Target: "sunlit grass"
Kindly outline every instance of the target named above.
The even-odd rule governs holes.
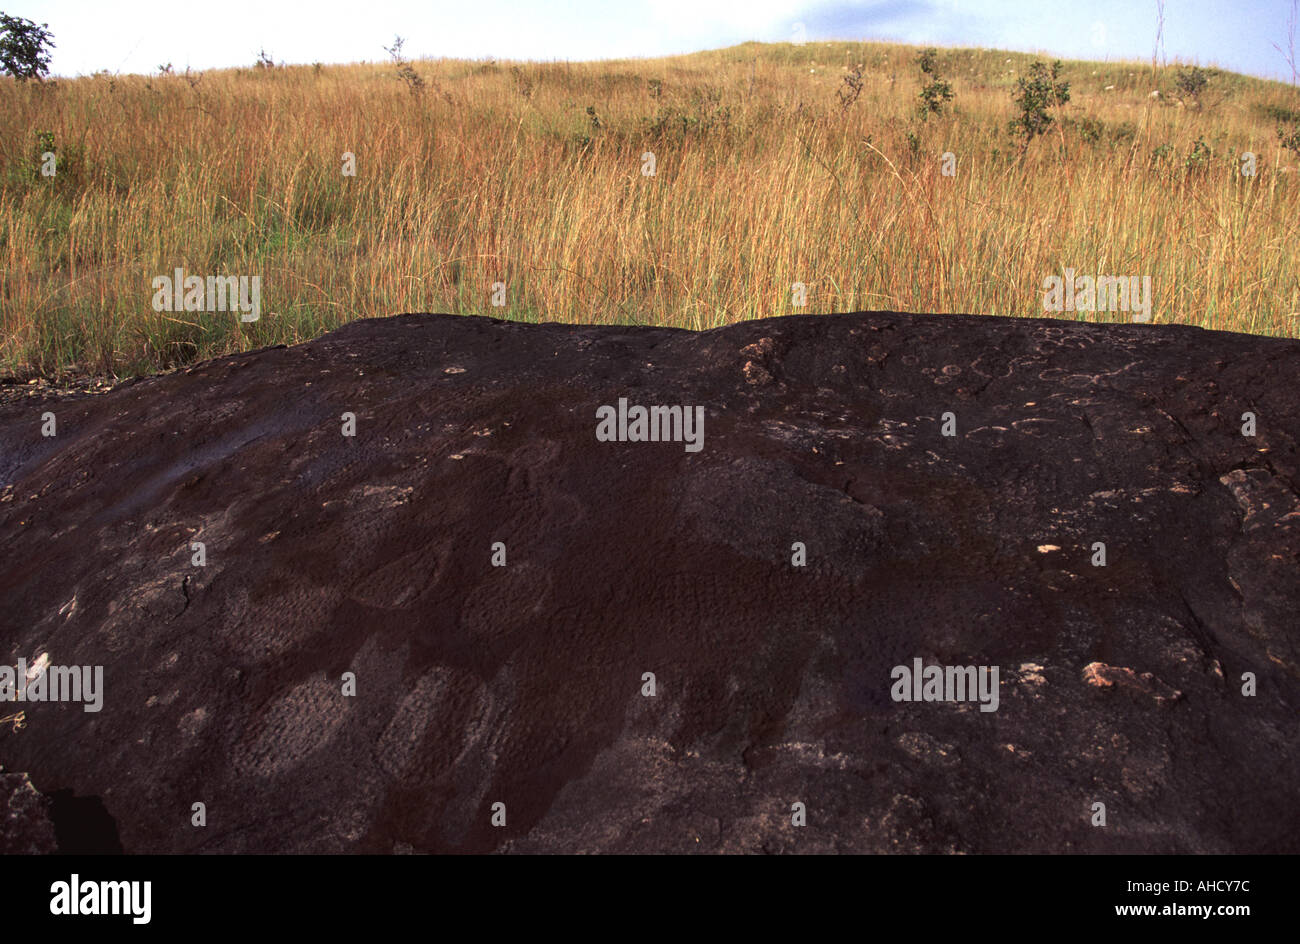
[[[751,45],[671,59],[577,64],[416,62],[427,87],[413,96],[389,65],[208,72],[195,84],[183,76],[62,79],[55,88],[0,82],[0,373],[57,373],[70,367],[122,374],[157,369],[239,349],[303,340],[356,318],[425,310],[485,314],[512,319],[705,327],[778,314],[879,309],[1041,316],[1043,279],[1063,271],[1152,276],[1155,321],[1286,336],[1300,336],[1300,170],[1274,134],[1279,115],[1300,111],[1294,87],[1217,73],[1199,109],[1175,102],[1173,71],[1128,63],[1066,63],[1071,98],[1058,125],[1021,155],[1007,131],[1013,85],[1034,57],[986,50],[942,50],[938,65],[957,93],[950,114],[921,123],[915,116],[920,77],[911,47],[875,44]],[[263,318],[242,326],[232,314],[153,312],[151,279],[180,267],[190,274],[260,275]],[[53,180],[35,174],[37,132],[54,132],[60,169]],[[856,105],[841,109],[836,93],[847,68],[861,62],[865,86]],[[1238,171],[1245,151],[1258,155],[1254,178]],[[343,152],[356,154],[356,177],[341,175]],[[939,172],[943,152],[956,156],[956,177]],[[793,308],[795,281],[807,286],[807,307]],[[1199,138],[1213,155],[1188,165]],[[490,303],[497,282],[506,283],[504,308]],[[655,176],[641,174],[645,152],[654,153]]]

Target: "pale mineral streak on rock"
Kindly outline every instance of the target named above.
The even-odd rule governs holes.
[[[1082,676],[1085,683],[1094,687],[1109,688],[1116,686],[1153,697],[1157,702],[1164,703],[1175,701],[1180,698],[1182,693],[1163,683],[1150,672],[1137,673],[1132,668],[1112,666],[1099,662],[1093,662],[1084,667]]]

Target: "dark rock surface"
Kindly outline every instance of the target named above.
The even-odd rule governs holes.
[[[0,660],[105,666],[102,712],[73,703],[26,703],[26,728],[0,731],[0,765],[28,773],[38,789],[100,800],[126,852],[662,851],[1299,852],[1297,709],[1300,705],[1300,343],[1177,327],[875,313],[769,319],[698,334],[670,329],[511,324],[488,319],[423,315],[357,322],[309,344],[254,352],[57,404],[0,403]],[[705,407],[703,449],[670,442],[597,442],[596,409],[629,403]],[[1000,667],[999,704],[893,701],[891,669],[923,663]],[[41,410],[56,413],[57,437],[41,437]],[[807,826],[791,825],[792,803],[806,803]],[[1257,436],[1241,435],[1244,412],[1257,414]],[[807,566],[792,566],[792,544],[806,543]],[[356,414],[356,436],[341,435],[342,413]],[[193,566],[191,542],[204,542],[207,565]],[[1093,542],[1105,542],[1106,566],[1092,566]],[[191,825],[194,803],[206,804],[206,827]],[[1244,672],[1255,673],[1258,695],[1242,695]],[[506,826],[491,825],[495,802],[506,803]],[[655,673],[656,696],[641,695],[644,672]],[[356,673],[356,696],[342,694],[344,672]],[[506,566],[491,565],[496,541],[506,544]],[[1093,803],[1105,803],[1106,826],[1092,825]]]
[[[57,851],[55,830],[50,815],[51,801],[36,790],[26,774],[0,772],[0,855],[29,854],[50,854]]]

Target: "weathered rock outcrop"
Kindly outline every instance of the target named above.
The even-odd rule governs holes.
[[[25,702],[26,728],[0,731],[0,763],[45,791],[101,800],[125,851],[1299,851],[1297,709],[1300,704],[1300,343],[1177,327],[873,313],[768,319],[697,334],[670,329],[513,324],[482,318],[416,315],[353,323],[315,342],[225,358],[97,395],[0,404],[0,660],[103,667],[102,711],[74,702]],[[597,410],[637,405],[703,407],[703,444],[597,440]],[[894,677],[919,665],[998,668],[997,700],[894,700],[924,690]]]

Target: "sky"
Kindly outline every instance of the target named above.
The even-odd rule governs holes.
[[[883,40],[927,45],[992,47],[1081,59],[1150,61],[1157,31],[1157,0],[692,0],[480,0],[445,2],[422,0],[231,0],[193,4],[167,0],[0,0],[0,11],[48,25],[55,41],[51,72],[68,77],[97,71],[151,73],[167,62],[177,71],[251,65],[263,48],[275,61],[296,64],[383,61],[395,35],[404,36],[406,58],[532,59],[546,61],[661,56],[723,47],[747,41]],[[1287,23],[1293,0],[1166,0],[1163,36],[1163,58],[1290,81],[1292,70],[1272,43],[1287,47]]]

